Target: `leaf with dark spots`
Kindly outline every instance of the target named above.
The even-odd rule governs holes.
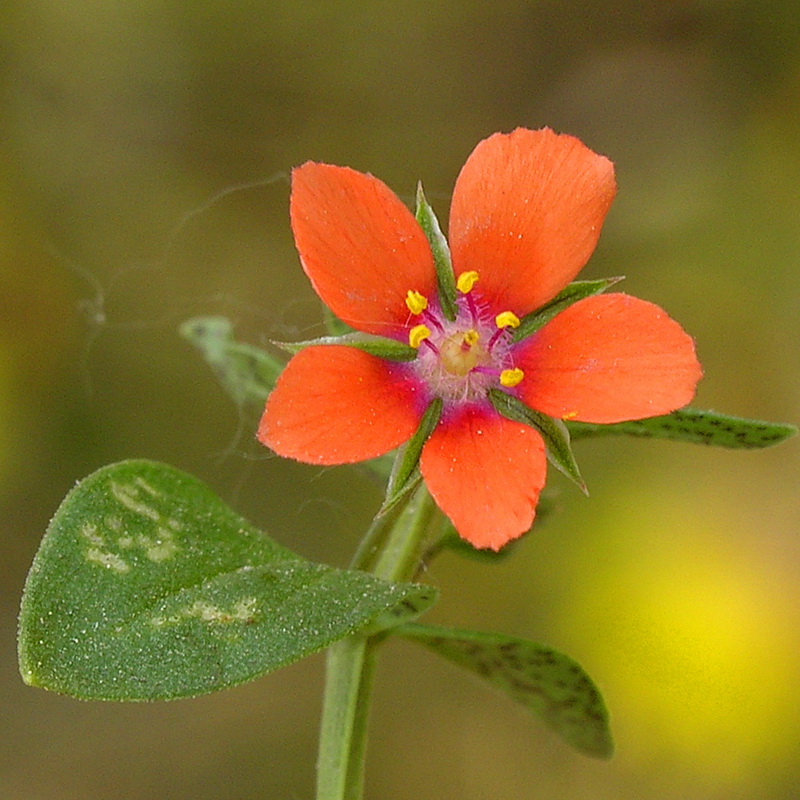
[[[797,427],[791,424],[766,422],[730,416],[715,412],[685,408],[666,415],[637,420],[604,425],[579,422],[566,422],[572,441],[591,437],[621,435],[667,439],[738,449],[757,449],[775,445],[797,434]]]
[[[608,714],[599,691],[579,665],[567,656],[543,645],[509,636],[405,623],[394,630],[398,634],[422,644],[448,660],[476,674],[524,705],[574,748],[592,757],[609,758],[614,751],[608,720]]]

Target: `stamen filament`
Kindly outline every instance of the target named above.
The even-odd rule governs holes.
[[[495,344],[502,338],[507,334],[504,328],[498,328],[494,333],[490,339],[487,345],[487,351],[491,352]]]
[[[473,323],[478,324],[479,322],[479,316],[477,306],[473,297],[471,293],[465,295]]]
[[[425,346],[437,356],[441,355],[440,354],[439,348],[428,338],[422,340],[421,345]]]
[[[435,328],[440,334],[444,334],[444,327],[437,318],[431,311],[426,309],[422,313],[422,319],[428,324]]]

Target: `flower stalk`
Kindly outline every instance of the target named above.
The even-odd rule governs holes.
[[[385,637],[385,631],[374,634],[354,634],[336,643],[329,648],[326,664],[326,674],[317,768],[317,800],[361,800],[363,793],[365,757],[369,711],[378,647]],[[374,564],[370,571],[378,577],[394,582],[410,579],[415,572],[425,545],[426,536],[435,507],[425,487],[421,485],[413,494],[376,553],[373,547],[359,547],[353,567],[362,568],[368,560]],[[375,528],[371,526],[365,538],[374,538]]]

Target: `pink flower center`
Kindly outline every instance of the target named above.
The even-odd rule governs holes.
[[[429,388],[433,396],[441,397],[447,404],[463,404],[483,399],[490,388],[497,386],[515,386],[523,379],[522,371],[514,368],[511,350],[511,336],[508,330],[520,324],[518,318],[508,311],[494,318],[473,288],[477,278],[477,273],[465,273],[458,279],[457,316],[454,321],[448,320],[437,306],[429,306],[427,300],[416,292],[410,291],[406,303],[420,323],[410,329],[409,342],[420,350],[411,365],[417,375]]]

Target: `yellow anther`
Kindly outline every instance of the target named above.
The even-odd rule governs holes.
[[[480,337],[477,331],[470,329],[464,333],[463,342],[466,346],[471,347],[478,342]]]
[[[423,323],[412,328],[409,333],[409,342],[410,346],[416,349],[421,345],[422,341],[430,337],[431,333],[430,329]]]
[[[509,387],[517,386],[524,378],[524,372],[519,368],[514,368],[512,369],[507,369],[502,371],[500,375],[500,382],[502,386]]]
[[[578,412],[579,411],[575,410],[564,415],[563,418],[565,420],[570,420],[574,419],[578,416]]]
[[[406,297],[405,302],[410,312],[414,315],[418,315],[428,308],[428,301],[424,296],[417,292],[412,290],[409,290]]]
[[[511,311],[506,311],[497,315],[495,319],[496,326],[499,328],[504,328],[508,327],[515,328],[519,327],[520,323],[520,319]]]
[[[470,292],[479,278],[478,272],[474,271],[467,271],[460,274],[457,280],[457,290],[463,294],[466,294]]]

